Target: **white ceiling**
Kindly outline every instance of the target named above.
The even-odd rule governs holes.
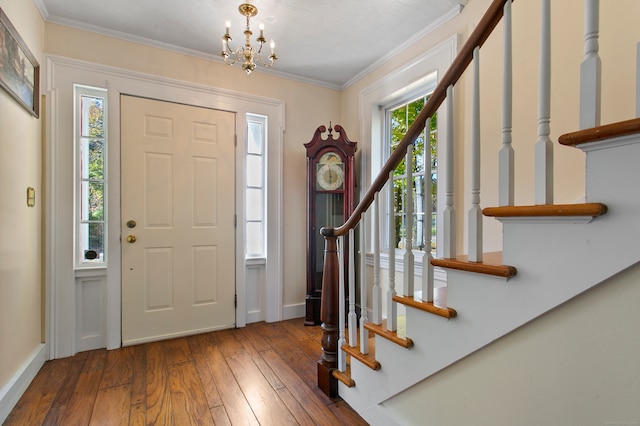
[[[275,40],[278,62],[269,72],[330,87],[345,88],[362,73],[376,66],[382,58],[387,59],[404,46],[458,13],[469,0],[253,0],[260,13],[250,21],[255,40],[260,22],[265,24],[265,38]],[[242,40],[245,20],[237,8],[244,0],[115,0],[101,1],[79,0],[34,0],[45,20],[214,60],[220,60],[221,40],[227,20],[231,21],[231,35],[234,47]]]

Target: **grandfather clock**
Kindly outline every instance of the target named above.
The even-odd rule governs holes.
[[[354,210],[355,162],[356,143],[349,140],[343,128],[339,125],[335,125],[336,137],[330,123],[327,138],[322,140],[322,134],[328,131],[324,125],[317,128],[312,139],[304,145],[307,153],[307,284],[305,325],[320,325],[320,313],[325,242],[319,230],[324,227],[340,227]],[[348,256],[344,256],[346,272],[348,269]],[[345,277],[345,284],[348,288],[347,277]],[[347,246],[344,252],[348,252]]]

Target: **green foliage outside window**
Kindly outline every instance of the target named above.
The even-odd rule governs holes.
[[[104,210],[105,204],[104,199],[105,187],[104,150],[105,146],[104,109],[104,98],[89,96],[81,96],[81,103],[82,112],[81,117],[81,175],[82,179],[81,200],[81,224],[83,237],[81,243],[83,251],[88,250],[95,250],[99,256],[96,260],[100,260],[104,252]]]
[[[435,250],[435,217],[437,198],[437,118],[435,114],[429,122],[429,132],[428,137],[431,156],[431,164],[425,165],[426,156],[424,154],[425,142],[427,138],[424,131],[419,135],[414,144],[411,168],[413,176],[411,188],[413,192],[413,216],[412,243],[414,248],[425,249],[424,236],[425,223],[432,228],[431,250]],[[391,152],[395,149],[417,117],[428,100],[428,96],[413,101],[394,109],[389,112],[390,139],[390,146]],[[394,207],[396,238],[395,247],[400,247],[406,236],[404,212],[405,212],[405,194],[407,190],[406,162],[404,158],[394,171],[393,183],[394,187]],[[429,176],[431,181],[430,192],[433,210],[428,215],[424,213],[425,176]]]

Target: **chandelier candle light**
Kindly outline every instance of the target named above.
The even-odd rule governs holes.
[[[264,27],[261,23],[259,27],[260,33],[256,40],[259,44],[257,51],[251,46],[250,38],[253,34],[250,28],[250,18],[256,16],[258,11],[257,7],[251,4],[246,3],[241,5],[237,8],[241,14],[246,17],[245,42],[244,46],[238,46],[235,50],[231,48],[229,43],[232,39],[229,33],[230,25],[229,21],[226,22],[226,31],[222,38],[222,50],[221,54],[226,64],[232,65],[237,61],[242,61],[242,68],[249,76],[256,66],[255,58],[261,64],[266,67],[271,67],[277,59],[275,52],[275,44],[273,39],[270,44],[271,51],[268,57],[270,62],[266,64],[261,55],[262,48],[267,39],[264,36]]]

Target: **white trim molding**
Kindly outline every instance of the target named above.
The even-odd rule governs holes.
[[[0,424],[4,423],[7,418],[42,366],[46,360],[46,349],[45,344],[40,344],[16,373],[0,391]]]

